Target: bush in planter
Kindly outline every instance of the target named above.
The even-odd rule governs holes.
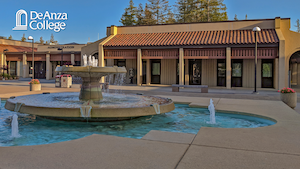
[[[280,92],[280,100],[287,104],[289,107],[294,108],[296,107],[297,103],[297,94],[293,89],[284,87],[283,89],[277,91]]]
[[[39,80],[37,79],[33,79],[29,82],[30,86],[30,91],[37,91],[41,90],[41,85]]]
[[[32,80],[28,83],[31,84],[40,84],[40,81],[37,79],[30,79]]]

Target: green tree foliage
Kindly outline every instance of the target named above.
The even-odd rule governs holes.
[[[300,22],[298,18],[296,21],[296,25],[294,26],[298,29],[296,31],[300,33]]]
[[[138,8],[134,7],[133,1],[130,0],[129,5],[125,10],[124,14],[122,16],[120,22],[124,25],[148,25],[170,23],[177,23],[175,22],[181,23],[200,22],[221,21],[228,20],[228,18],[226,10],[227,10],[226,6],[223,2],[223,0],[177,0],[176,4],[173,10],[169,5],[168,0],[147,0],[150,2],[145,4],[145,8],[140,2]],[[176,10],[176,13],[171,12]]]
[[[40,37],[40,41],[39,42],[40,44],[44,44],[45,41],[44,41],[42,37]]]
[[[120,22],[125,26],[135,25],[137,23],[136,19],[137,9],[134,5],[133,1],[131,0],[130,0],[128,8],[125,8],[125,10],[124,14],[123,14],[121,19]]]
[[[22,36],[21,40],[23,42],[27,41],[26,40],[25,34],[23,34],[23,38]]]
[[[147,3],[145,4],[144,13],[144,17],[142,21],[142,24],[145,25],[152,25],[156,24],[156,21],[153,14],[150,10]]]
[[[168,12],[170,7],[169,5],[169,1],[165,0],[148,0],[149,2],[149,10],[152,14],[156,21],[156,24],[160,24],[165,23],[165,22],[167,19]]]
[[[12,40],[12,35],[11,35],[7,38],[10,40]]]
[[[236,13],[234,19],[235,20],[237,21],[238,20],[237,15]]]
[[[51,33],[50,43],[59,44],[57,43],[59,42],[54,40],[54,35],[52,34]]]
[[[245,20],[247,20],[248,16],[247,18],[247,13],[245,16]]]
[[[142,3],[140,3],[138,8],[136,12],[136,16],[137,20],[136,25],[143,25],[144,11]]]
[[[202,22],[209,21],[207,22],[214,21],[223,21],[228,19],[227,13],[226,10],[227,9],[225,4],[223,4],[223,0],[179,0],[175,3],[177,3],[176,7],[178,12],[177,16],[178,22],[182,23],[197,22]]]

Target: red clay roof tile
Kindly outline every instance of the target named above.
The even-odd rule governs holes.
[[[32,47],[28,47],[18,46],[10,45],[0,44],[0,53],[4,52],[3,51],[3,50],[8,49],[7,53],[8,52],[32,52]],[[37,48],[34,48],[34,51],[37,51]]]
[[[157,33],[151,33],[129,34],[118,34],[115,36],[104,45],[106,47],[126,47],[149,46],[170,46],[193,45],[217,45],[240,44],[253,44],[255,41],[254,31],[250,30],[222,30],[220,31],[206,31],[184,32],[179,32]],[[275,29],[264,29],[258,33],[258,43],[263,43],[265,44],[270,43],[278,43],[279,41]]]

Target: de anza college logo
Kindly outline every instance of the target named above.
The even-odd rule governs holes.
[[[35,30],[52,30],[56,32],[60,32],[60,31],[65,29],[66,27],[66,23],[63,21],[67,20],[67,13],[51,13],[47,11],[44,13],[34,11],[30,11],[30,20],[29,25],[28,22],[28,18],[27,13],[25,10],[21,9],[16,12],[16,27],[15,27],[11,30],[27,30],[28,25],[29,26],[30,29]],[[25,19],[25,23],[24,21],[22,25],[22,16],[24,15],[23,19]]]

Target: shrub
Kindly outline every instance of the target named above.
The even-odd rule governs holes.
[[[30,79],[32,80],[28,83],[31,84],[40,84],[40,81],[37,79]]]
[[[285,87],[280,90],[278,90],[278,92],[283,93],[295,93],[295,91],[291,88],[287,88]]]

